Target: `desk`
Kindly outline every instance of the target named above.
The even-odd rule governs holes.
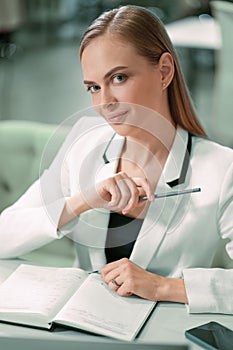
[[[188,314],[185,305],[173,303],[158,303],[153,313],[138,337],[134,342],[138,343],[142,342],[147,343],[172,344],[188,344],[191,350],[200,350],[201,348],[185,338],[184,334],[184,330],[206,322],[213,320],[221,323],[232,329],[233,327],[233,316],[227,315],[216,315],[206,314],[202,315],[198,314]],[[0,349],[2,349],[1,344],[1,340],[5,337],[13,339],[39,339],[43,341],[49,340],[60,341],[66,340],[67,342],[66,350],[69,350],[69,342],[85,342],[91,340],[96,343],[99,341],[109,343],[117,342],[107,338],[91,335],[76,331],[63,329],[53,332],[30,328],[10,325],[1,323],[0,325]],[[19,265],[20,261],[14,260],[10,261],[0,261],[0,283]],[[23,350],[20,346],[20,342],[19,340],[17,350]],[[110,345],[108,349],[112,349]]]

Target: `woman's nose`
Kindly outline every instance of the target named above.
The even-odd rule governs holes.
[[[103,107],[103,108],[108,109],[112,109],[115,104],[116,104],[117,100],[116,96],[114,95],[110,89],[104,89],[102,90],[101,99],[101,103]]]

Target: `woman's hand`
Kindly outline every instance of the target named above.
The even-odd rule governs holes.
[[[94,187],[87,190],[82,193],[83,200],[85,201],[90,208],[103,208],[108,210],[121,212],[124,214],[126,214],[131,210],[142,205],[139,201],[139,196],[147,196],[151,202],[154,198],[153,192],[148,181],[144,178],[130,178],[127,174],[123,172],[119,172],[113,176],[102,181],[98,183]]]
[[[182,279],[166,278],[149,272],[136,265],[126,258],[124,258],[106,265],[101,270],[101,275],[103,279],[108,285],[110,289],[116,291],[121,296],[129,296],[134,294],[143,298],[156,301],[170,301],[188,303],[184,283]]]
[[[139,197],[143,196],[147,196],[149,201],[154,201],[154,194],[148,181],[144,178],[136,177],[131,179],[125,172],[119,172],[113,176],[102,181],[91,187],[90,188],[67,199],[58,224],[58,229],[72,220],[84,212],[96,208],[102,208],[113,211],[122,212],[122,214],[126,214],[136,207],[144,206],[144,202],[139,202]]]

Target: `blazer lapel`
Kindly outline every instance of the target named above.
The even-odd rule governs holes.
[[[181,196],[175,196],[173,197],[169,197],[157,199],[151,203],[133,250],[130,258],[133,262],[146,269],[162,244],[169,226],[176,212],[181,201]],[[189,138],[187,132],[181,129],[178,129],[171,149],[156,190],[157,193],[162,192],[170,192],[171,187],[178,186],[177,189],[182,189],[185,185],[185,178],[188,173],[189,155],[187,148]]]
[[[120,156],[125,142],[125,138],[115,133],[111,138],[106,146],[102,156],[103,161],[103,165],[99,167],[96,178],[96,182],[98,182],[113,175],[116,172]]]

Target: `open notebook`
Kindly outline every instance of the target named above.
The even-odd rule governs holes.
[[[96,273],[88,273],[82,269],[74,268],[65,268],[49,267],[21,264],[0,286],[0,321],[21,325],[49,329],[53,329],[55,325],[61,325],[83,330],[127,341],[133,340],[150,315],[156,303],[136,296],[124,297],[119,296],[116,292],[111,291],[102,279],[100,275]]]

